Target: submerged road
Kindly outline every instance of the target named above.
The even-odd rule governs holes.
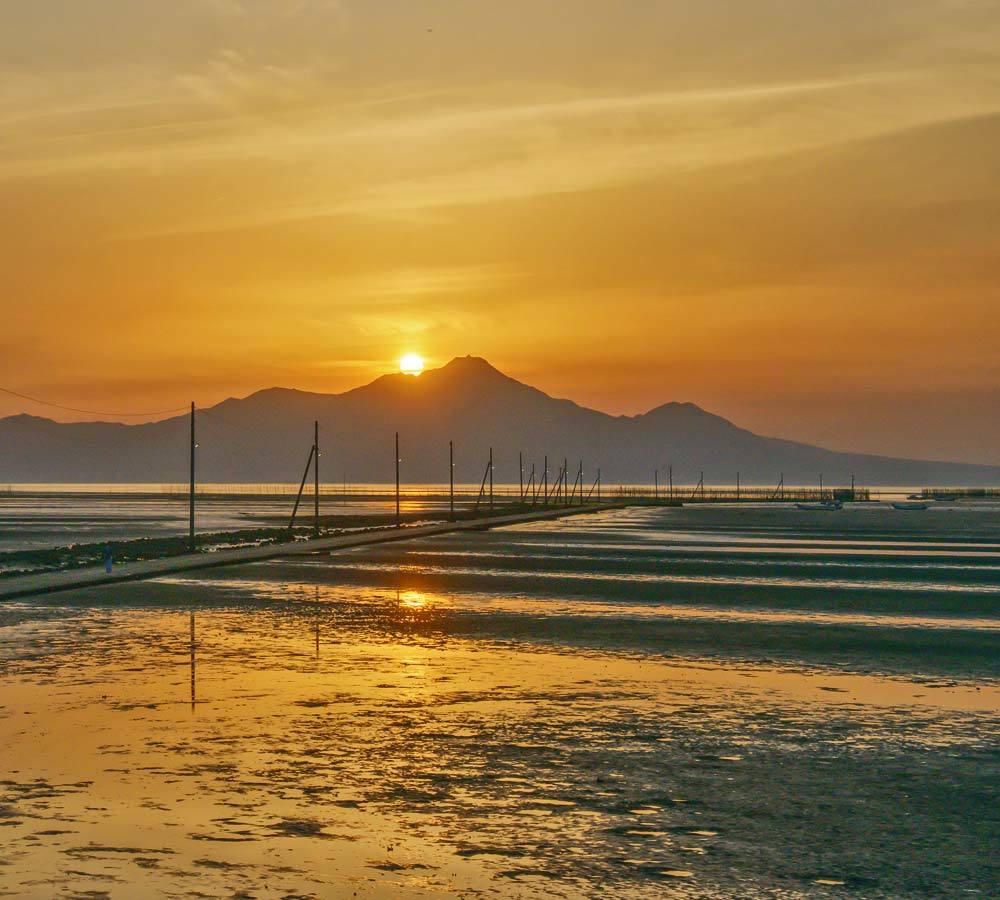
[[[108,575],[101,566],[60,571],[45,572],[0,580],[0,601],[82,588],[155,578],[163,575],[325,551],[332,551],[415,539],[457,532],[535,522],[621,507],[621,503],[602,503],[517,514],[427,525],[380,529],[347,535],[205,553],[195,553],[164,558],[121,563]]]

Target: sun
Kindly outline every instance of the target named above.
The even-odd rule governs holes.
[[[420,355],[413,353],[408,353],[401,358],[399,366],[402,373],[406,375],[417,376],[421,374],[424,369],[424,360]]]

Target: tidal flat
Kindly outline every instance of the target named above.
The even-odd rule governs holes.
[[[23,897],[827,897],[995,897],[1000,869],[1000,509],[983,506],[919,513],[861,507],[830,513],[778,508],[628,509],[506,529],[261,563],[0,605],[0,895]]]

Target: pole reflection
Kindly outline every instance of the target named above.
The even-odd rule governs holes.
[[[196,701],[196,647],[195,624],[195,615],[193,611],[190,614],[190,700],[192,713],[195,709]]]

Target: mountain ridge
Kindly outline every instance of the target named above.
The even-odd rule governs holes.
[[[467,355],[416,377],[392,373],[341,393],[328,394],[283,387],[264,388],[243,398],[231,397],[196,413],[199,479],[208,482],[296,482],[312,441],[312,422],[319,419],[325,476],[329,481],[380,482],[392,481],[394,433],[401,432],[404,479],[414,482],[446,482],[448,440],[456,445],[456,479],[478,482],[492,446],[498,480],[518,481],[518,453],[539,472],[547,454],[551,477],[564,458],[583,459],[589,475],[600,465],[605,483],[651,482],[654,469],[672,465],[676,483],[694,483],[704,471],[707,483],[732,483],[738,470],[745,484],[775,484],[783,474],[787,483],[816,483],[821,473],[828,484],[848,482],[853,474],[860,484],[943,485],[1000,484],[1000,467],[834,451],[791,440],[758,435],[691,402],[671,401],[634,416],[615,416],[555,397],[506,375],[482,358]],[[114,422],[63,423],[21,413],[0,420],[0,483],[182,482],[187,478],[189,425],[187,415],[133,425]]]

